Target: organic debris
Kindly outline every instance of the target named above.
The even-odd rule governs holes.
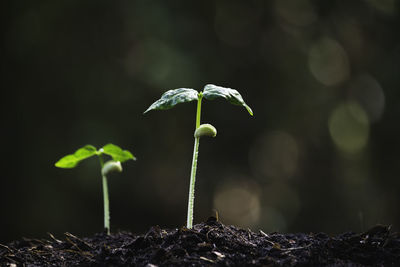
[[[390,227],[382,226],[377,226],[361,234],[347,233],[332,237],[323,233],[311,234],[302,233],[290,234],[255,232],[224,225],[212,217],[205,223],[194,225],[193,229],[182,228],[169,230],[163,229],[157,226],[153,227],[144,235],[136,235],[126,232],[121,232],[109,235],[102,233],[97,234],[90,238],[81,238],[69,233],[65,234],[64,240],[59,240],[50,234],[50,240],[26,239],[15,241],[7,245],[0,245],[0,266],[7,266],[155,266],[302,266],[319,266],[323,265],[338,266],[400,266],[400,233],[390,233]]]

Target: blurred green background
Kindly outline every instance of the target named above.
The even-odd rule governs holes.
[[[54,162],[87,143],[99,147],[111,142],[131,151],[139,160],[124,163],[124,172],[109,178],[112,231],[127,230],[141,234],[153,225],[171,228],[185,225],[196,103],[181,104],[168,111],[156,111],[143,115],[143,111],[166,90],[182,87],[201,89],[208,83],[237,89],[252,108],[255,116],[250,118],[245,109],[220,100],[203,101],[202,122],[212,123],[218,130],[218,137],[201,141],[197,176],[194,223],[202,222],[217,211],[222,222],[256,230],[291,232],[324,232],[361,231],[378,223],[390,224],[398,231],[400,223],[399,131],[400,39],[399,1],[393,0],[335,1],[287,0],[265,1],[47,1],[5,1],[1,3],[3,38],[1,53],[2,163],[0,194],[0,242],[27,237],[46,237],[48,231],[58,236],[67,231],[86,236],[102,230],[103,214],[100,170],[97,159],[88,160],[71,170],[56,169]]]

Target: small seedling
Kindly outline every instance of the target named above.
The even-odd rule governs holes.
[[[73,153],[65,156],[55,163],[55,166],[61,168],[72,168],[76,167],[79,162],[95,155],[99,158],[101,169],[103,190],[104,212],[104,227],[108,235],[110,234],[110,223],[109,200],[108,191],[107,176],[109,173],[116,172],[122,172],[122,168],[121,163],[130,160],[136,160],[132,153],[117,146],[112,144],[107,144],[102,148],[98,150],[92,145],[87,145],[77,150]],[[103,154],[110,155],[112,159],[104,163]]]
[[[251,108],[246,104],[238,91],[230,88],[221,87],[215,85],[209,84],[204,87],[203,92],[199,92],[193,89],[187,88],[181,88],[167,91],[162,95],[160,99],[153,103],[144,113],[146,113],[152,110],[164,110],[169,109],[180,103],[190,102],[197,100],[197,105],[196,124],[194,136],[195,139],[190,180],[187,221],[187,228],[192,228],[193,220],[194,196],[195,182],[197,166],[199,143],[200,137],[207,136],[215,137],[217,133],[216,128],[210,124],[200,124],[201,114],[201,105],[203,97],[206,99],[211,100],[218,98],[223,98],[232,104],[243,106],[246,108],[250,115],[253,115]]]

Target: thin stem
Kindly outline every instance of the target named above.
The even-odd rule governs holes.
[[[189,194],[188,205],[187,226],[188,229],[191,229],[193,224],[193,217],[194,203],[195,183],[197,167],[198,154],[199,142],[200,138],[199,137],[195,138],[192,165],[190,181]]]
[[[195,137],[194,149],[193,154],[191,173],[190,180],[189,194],[188,201],[187,223],[187,229],[191,229],[193,225],[193,217],[194,203],[195,183],[197,167],[198,155],[200,137]],[[202,91],[201,93],[200,91],[199,95],[197,107],[196,120],[196,129],[200,126],[201,112]]]
[[[107,231],[107,234],[110,235],[110,217],[109,206],[108,189],[107,178],[104,174],[102,177],[103,190],[104,208],[104,227]]]
[[[200,126],[201,114],[201,105],[203,96],[201,91],[198,96],[197,112],[196,115],[196,129]]]
[[[104,227],[106,230],[108,235],[110,235],[110,220],[109,203],[108,186],[107,181],[107,177],[104,175],[102,175],[103,196],[104,210]],[[101,170],[102,170],[104,166],[104,162],[101,153],[99,156],[100,166],[101,164]]]

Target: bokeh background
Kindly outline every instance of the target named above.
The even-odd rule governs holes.
[[[217,213],[222,222],[256,230],[290,232],[325,232],[332,234],[348,230],[361,231],[378,223],[389,224],[397,231],[400,225],[400,165],[399,91],[400,79],[400,39],[399,0],[322,1],[300,0],[204,1],[5,1],[0,4],[3,33],[1,55],[2,152],[0,198],[0,243],[24,237],[46,237],[48,231],[60,237],[66,231],[86,236],[103,230],[102,190],[99,163],[94,157],[71,170],[57,169],[53,163],[87,143],[99,147],[111,142],[131,151],[139,160],[124,163],[124,172],[109,178],[112,231],[126,230],[141,234],[154,225],[171,228],[185,225],[196,103],[181,104],[168,111],[156,111],[143,115],[143,111],[166,90],[182,87],[201,89],[207,82],[237,89],[254,111],[254,117],[249,116],[245,109],[222,100],[203,101],[202,121],[211,123],[219,130],[216,139],[201,139],[195,205],[195,224]]]

